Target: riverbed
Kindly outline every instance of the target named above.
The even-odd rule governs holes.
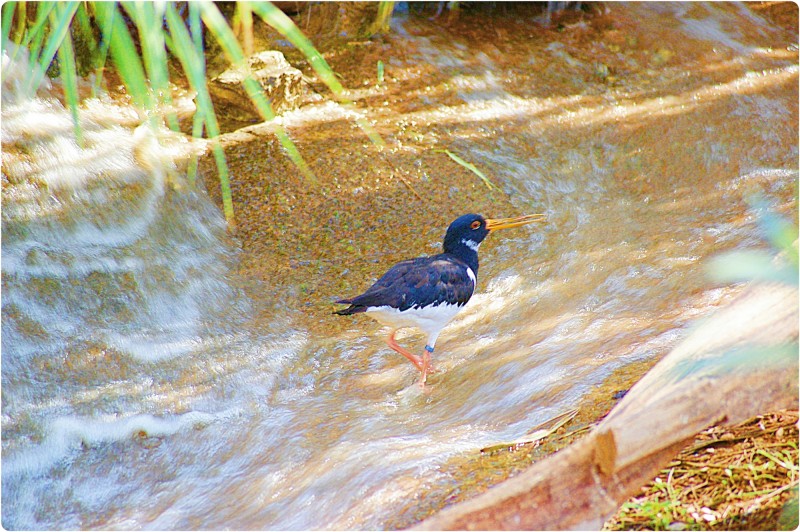
[[[178,138],[156,139],[130,127],[135,115],[98,102],[85,150],[69,141],[69,113],[47,97],[3,105],[3,512],[5,528],[288,529],[378,529],[408,526],[438,503],[425,499],[458,483],[447,463],[476,456],[483,447],[518,438],[540,423],[575,407],[616,369],[660,358],[700,320],[740,291],[710,282],[706,260],[726,250],[767,247],[746,199],[758,192],[775,211],[797,220],[797,35],[741,4],[607,4],[604,11],[545,25],[541,12],[522,5],[469,11],[448,23],[417,10],[395,12],[388,36],[354,43],[327,58],[350,90],[351,106],[340,105],[323,96],[280,119],[318,179],[310,182],[290,163],[268,125],[255,125],[225,137],[237,225],[233,235],[225,230],[211,158],[200,161],[207,193],[189,186],[178,160],[190,148]],[[467,211],[497,217],[544,212],[548,223],[497,232],[481,248],[477,293],[436,343],[435,372],[424,391],[418,387],[416,369],[382,342],[386,331],[366,317],[334,317],[334,300],[360,293],[397,260],[438,252],[448,222]],[[363,116],[387,143],[376,147],[354,120]],[[411,331],[398,335],[400,343],[420,352],[425,339]],[[456,154],[483,171],[493,188],[441,150]],[[375,73],[379,59],[386,67],[383,81]]]

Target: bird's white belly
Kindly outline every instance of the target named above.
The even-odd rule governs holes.
[[[430,306],[421,308],[415,307],[402,311],[389,306],[371,307],[365,312],[371,317],[383,324],[395,328],[417,327],[430,336],[436,334],[448,323],[463,309],[464,305],[442,303],[436,306]]]

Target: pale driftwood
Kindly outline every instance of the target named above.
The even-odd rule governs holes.
[[[592,433],[566,449],[532,466],[526,471],[473,499],[445,509],[415,528],[422,530],[597,529],[630,496],[649,480],[699,432],[716,423],[735,423],[774,409],[798,407],[798,291],[796,287],[773,285],[758,285],[749,288],[728,307],[716,312],[642,378]]]

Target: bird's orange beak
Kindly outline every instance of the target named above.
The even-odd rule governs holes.
[[[486,228],[490,231],[507,228],[512,228],[517,227],[531,223],[545,221],[547,217],[543,214],[534,214],[513,218],[491,219],[486,219]]]

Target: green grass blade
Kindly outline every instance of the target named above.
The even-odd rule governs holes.
[[[196,2],[188,2],[189,14],[189,26],[193,44],[196,50],[202,54],[204,49],[203,38],[203,28],[200,14],[200,10]]]
[[[24,32],[24,36],[19,43],[24,48],[31,48],[31,44],[37,37],[41,41],[44,35],[44,28],[48,21],[50,12],[55,8],[55,2],[41,2],[36,5],[36,18],[33,24]],[[22,12],[21,15],[23,23],[26,24]],[[25,6],[21,4],[21,9],[25,9]],[[34,56],[32,53],[32,57],[38,57],[38,53]]]
[[[367,30],[365,37],[369,37],[379,33],[386,33],[389,29],[391,16],[396,2],[387,0],[381,0],[378,4],[378,11],[375,19]]]
[[[204,47],[202,35],[203,31],[199,8],[197,2],[190,2],[188,6],[189,15],[188,13],[189,33],[190,33],[193,47],[196,51],[198,56],[204,57]],[[192,137],[197,138],[202,137],[203,129],[205,125],[205,115],[199,112],[194,114],[192,128]],[[187,169],[187,177],[191,185],[195,183],[198,166],[198,160],[197,156],[192,156]],[[205,63],[201,62],[199,66],[202,70],[202,78],[205,79]]]
[[[229,173],[224,151],[217,135],[213,140],[212,150],[218,170],[221,187],[223,203],[223,208],[227,222],[231,227],[235,228],[235,221],[234,217]]]
[[[27,24],[27,2],[22,1],[17,3],[18,7],[17,26],[15,33],[14,43],[19,45],[24,35]]]
[[[14,13],[18,7],[18,2],[8,2],[3,5],[1,13],[2,21],[1,20],[2,30],[2,49],[6,50],[6,43],[12,41],[10,33],[12,24],[14,17]]]
[[[132,3],[128,2],[122,4],[134,20],[137,26],[142,51],[141,53],[150,88],[153,92],[159,109],[159,114],[165,114],[170,128],[175,131],[180,130],[176,114],[172,112],[164,113],[165,108],[172,111],[172,101],[168,70],[168,60],[166,52],[165,35],[162,24],[165,14],[166,4],[162,2],[150,2],[139,0]]]
[[[237,3],[237,17],[241,30],[244,52],[248,57],[254,53],[253,34],[253,24],[252,9],[249,2],[245,0],[239,0]]]
[[[79,120],[77,74],[74,50],[71,37],[67,34],[58,49],[58,54],[65,99],[71,114],[77,142],[80,147],[84,147],[84,140],[81,125]],[[59,17],[66,16],[64,12],[69,11],[69,7],[61,3],[51,14],[54,24]]]
[[[200,5],[202,19],[221,47],[231,63],[235,65],[244,72],[248,72],[248,68],[244,54],[233,32],[216,6],[212,3],[204,2]],[[247,74],[243,83],[246,92],[255,105],[263,119],[268,121],[275,119],[275,114],[261,86],[251,75]],[[276,135],[292,161],[306,178],[313,183],[317,183],[316,177],[305,161],[294,143],[282,127],[275,124]]]
[[[206,79],[205,59],[202,53],[202,44],[198,47],[189,32],[183,20],[177,12],[174,3],[168,3],[166,13],[167,24],[170,33],[172,50],[180,62],[186,74],[190,84],[197,94],[197,111],[193,129],[206,125],[208,129],[208,135],[212,141],[212,148],[219,175],[223,205],[223,210],[226,220],[231,226],[235,224],[231,190],[226,158],[219,140],[219,127],[208,90]]]
[[[288,16],[270,2],[254,2],[251,9],[268,24],[285,37],[297,48],[301,51],[308,60],[309,64],[323,82],[331,91],[339,102],[349,107],[351,103],[344,95],[344,89],[333,71],[324,58],[309,40]],[[382,138],[367,121],[359,116],[356,120],[357,125],[362,129],[375,146],[385,146],[385,142]]]
[[[95,95],[99,90],[104,79],[103,74],[103,69],[107,61],[110,44],[110,37],[113,32],[114,21],[118,14],[116,9],[111,12],[100,28],[102,38],[97,51],[97,56],[95,62],[96,67],[95,72],[95,80],[92,87],[92,94]],[[99,25],[99,17],[96,17]],[[95,2],[89,5],[94,6]]]
[[[471,171],[479,177],[490,190],[498,187],[490,181],[486,175],[473,164],[466,161],[457,155],[445,149],[436,149],[435,152],[445,153],[454,161],[463,167]]]
[[[301,51],[308,60],[310,65],[324,83],[340,99],[344,90],[336,75],[322,56],[310,41],[288,16],[270,2],[254,2],[251,9],[268,24],[285,37],[297,48]]]
[[[121,14],[117,14],[118,6],[113,2],[97,2],[93,4],[95,14],[102,29],[109,31],[102,36],[108,41],[109,51],[120,75],[135,105],[140,108],[149,110],[153,108],[151,95],[146,80],[144,69],[133,40]]]
[[[79,7],[75,15],[75,26],[76,32],[83,45],[87,48],[89,64],[80,69],[84,73],[94,68],[94,62],[97,57],[97,43],[94,36],[87,11],[87,7],[85,2],[80,2]]]
[[[39,87],[44,77],[46,72],[67,35],[74,15],[77,10],[79,2],[74,1],[68,3],[57,10],[49,10],[49,16],[50,22],[49,33],[43,49],[37,61],[38,68],[34,69],[27,85],[27,90],[28,94],[33,94]]]

